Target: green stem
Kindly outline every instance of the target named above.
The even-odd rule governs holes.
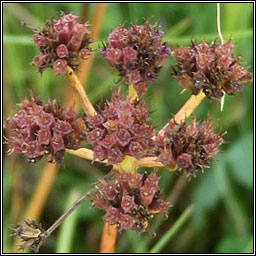
[[[188,206],[186,209],[177,220],[171,227],[164,235],[153,247],[149,252],[150,253],[159,253],[167,244],[181,228],[185,223],[191,215],[192,212],[194,207],[193,205]]]

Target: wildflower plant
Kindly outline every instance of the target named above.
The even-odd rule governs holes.
[[[16,114],[3,120],[5,127],[10,133],[7,139],[9,150],[24,154],[30,162],[36,162],[46,155],[52,163],[62,164],[65,152],[84,158],[113,166],[112,170],[105,176],[99,179],[89,192],[84,195],[46,231],[33,220],[27,220],[22,224],[14,225],[12,235],[19,236],[23,243],[21,250],[30,247],[37,252],[46,239],[78,205],[88,198],[92,201],[92,205],[105,211],[104,221],[118,231],[133,230],[140,232],[147,231],[153,218],[159,213],[168,214],[172,202],[167,202],[159,185],[160,178],[156,172],[138,172],[139,167],[164,168],[178,174],[184,174],[188,177],[196,177],[197,173],[208,168],[224,141],[223,134],[217,133],[209,116],[206,120],[196,121],[195,116],[190,123],[189,117],[205,96],[220,100],[225,93],[232,94],[242,91],[246,83],[252,81],[252,74],[242,65],[239,57],[235,57],[233,53],[234,46],[230,40],[222,42],[215,41],[211,43],[192,41],[189,47],[182,46],[174,47],[162,40],[164,33],[158,24],[151,24],[148,20],[142,25],[132,24],[129,29],[121,25],[111,31],[105,43],[99,50],[108,65],[117,70],[121,78],[129,87],[128,93],[113,92],[110,100],[95,110],[75,73],[79,69],[81,62],[89,58],[92,53],[90,46],[92,42],[90,25],[80,24],[76,15],[62,13],[59,20],[52,19],[46,22],[45,27],[35,32],[33,41],[40,52],[30,64],[38,67],[38,72],[42,74],[46,68],[52,68],[56,75],[65,75],[81,101],[85,114],[80,116],[73,107],[62,108],[54,99],[44,103],[39,97],[31,95],[29,99],[22,99]],[[177,63],[172,67],[172,74],[179,82],[182,88],[192,90],[193,95],[184,106],[161,130],[157,130],[150,118],[150,108],[143,97],[147,90],[147,85],[154,82],[168,56],[175,58]],[[89,148],[80,147],[82,142],[86,142]]]

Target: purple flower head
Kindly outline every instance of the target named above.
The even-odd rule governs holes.
[[[132,25],[130,29],[125,29],[123,25],[120,26],[112,31],[108,37],[106,46],[101,48],[101,53],[111,67],[113,67],[117,69],[120,75],[126,83],[135,85],[134,87],[139,95],[145,94],[147,88],[146,86],[146,82],[154,82],[161,67],[164,63],[166,59],[171,53],[170,46],[166,43],[161,43],[164,34],[157,24],[151,25],[147,20],[144,25]]]
[[[114,170],[114,174],[100,182],[91,191],[89,195],[94,205],[106,211],[105,220],[109,225],[117,224],[119,231],[126,230],[135,230],[139,232],[143,232],[147,229],[149,222],[149,218],[161,212],[166,214],[170,205],[169,203],[160,198],[162,197],[158,184],[159,179],[155,173],[147,174],[116,172]]]
[[[38,72],[42,73],[45,69],[49,67],[53,68],[56,75],[66,74],[66,69],[67,65],[68,65],[75,70],[77,70],[79,64],[82,60],[86,59],[90,56],[92,51],[89,45],[92,42],[91,37],[91,33],[88,24],[82,24],[78,23],[78,17],[74,15],[70,14],[62,14],[59,20],[52,19],[52,20],[46,22],[45,27],[38,32],[34,36],[34,41],[37,47],[41,53],[32,60],[31,64],[37,66],[38,66]]]
[[[158,143],[160,155],[159,153],[157,160],[161,162],[168,167],[172,169],[175,169],[179,172],[185,172],[188,176],[195,175],[197,170],[203,170],[206,166],[213,161],[213,156],[219,152],[218,147],[224,143],[223,138],[218,134],[214,132],[214,128],[209,118],[201,123],[201,125],[196,122],[195,118],[193,118],[191,123],[182,122],[181,124],[177,124],[173,121],[169,123],[169,125],[165,131],[164,135],[157,135],[156,142]]]
[[[47,103],[43,103],[40,98],[31,96],[31,100],[23,100],[20,105],[19,103],[20,109],[13,117],[7,117],[5,120],[5,128],[10,131],[10,136],[8,140],[9,147],[14,150],[27,156],[32,163],[46,155],[51,155],[57,162],[61,162],[63,153],[65,148],[76,149],[80,147],[81,141],[85,139],[85,125],[83,119],[77,117],[77,113],[71,108],[63,109],[54,101],[50,101]]]
[[[113,164],[121,162],[126,155],[132,156],[138,159],[142,157],[152,155],[154,151],[154,144],[152,138],[155,133],[154,127],[147,124],[149,117],[149,109],[143,101],[139,103],[131,103],[129,99],[118,93],[114,93],[110,102],[106,103],[103,109],[96,115],[87,119],[88,124],[87,135],[87,140],[93,147],[95,158],[103,159],[106,158],[109,164]]]
[[[174,66],[174,71],[173,73],[179,82],[182,88],[191,89],[193,94],[196,95],[202,90],[209,99],[214,98],[218,99],[223,98],[224,92],[231,95],[235,94],[237,92],[241,92],[245,86],[245,83],[252,81],[252,74],[240,64],[240,57],[234,57],[233,52],[234,46],[230,39],[222,44],[215,41],[208,45],[205,41],[198,43],[196,41],[192,41],[189,47],[182,46],[174,49],[173,54],[177,61],[177,65]]]

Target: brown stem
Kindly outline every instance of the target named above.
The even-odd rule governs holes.
[[[203,100],[205,98],[205,94],[201,91],[198,95],[192,95],[183,106],[172,119],[173,120],[177,123],[180,123],[187,119],[199,105]],[[163,136],[166,128],[167,128],[170,122],[170,121],[159,131],[159,135]]]
[[[67,70],[68,73],[67,76],[69,83],[72,87],[79,98],[79,99],[81,102],[84,110],[87,115],[87,116],[91,117],[95,115],[97,113],[94,108],[89,99],[87,95],[78,78],[72,69],[68,65]]]
[[[45,238],[46,238],[51,235],[52,232],[67,218],[81,203],[87,199],[88,192],[86,194],[79,198],[70,208],[55,221],[44,233]]]
[[[48,163],[45,167],[44,169],[41,177],[31,200],[29,204],[29,206],[25,214],[24,220],[25,219],[33,219],[37,220],[40,216],[45,205],[49,194],[59,168],[60,167],[55,164]]]
[[[109,225],[109,224],[105,222],[103,231],[102,236],[100,247],[100,253],[114,253],[115,251],[115,247],[117,236],[117,229],[116,225]]]
[[[92,36],[93,40],[97,41],[100,34],[102,23],[105,11],[106,5],[106,3],[97,3],[96,9],[93,17],[92,26],[93,30],[92,31]],[[92,55],[92,56],[85,61],[82,62],[79,68],[80,71],[77,74],[80,81],[84,88],[86,86],[89,75],[95,56],[95,54]]]

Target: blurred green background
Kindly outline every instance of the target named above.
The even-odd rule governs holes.
[[[152,248],[172,227],[175,222],[189,205],[194,204],[194,209],[191,215],[167,244],[159,249],[159,253],[248,253],[253,251],[253,85],[248,85],[242,94],[235,96],[226,96],[224,110],[220,113],[220,102],[205,100],[194,113],[197,119],[206,118],[207,114],[211,115],[218,131],[227,133],[224,138],[228,143],[221,147],[221,152],[211,166],[191,181],[162,169],[157,172],[162,176],[161,185],[166,196],[174,206],[170,210],[168,220],[157,218],[151,226],[157,233],[155,237],[128,231],[119,235],[115,252],[126,253],[136,253],[149,252]],[[21,24],[22,20],[35,27],[42,26],[46,20],[54,17],[58,18],[60,11],[69,12],[86,17],[91,22],[97,3],[29,3],[13,4],[3,3],[4,54],[4,86],[4,115],[13,114],[20,97],[27,97],[29,88],[36,94],[42,95],[43,99],[56,98],[62,103],[68,86],[65,77],[54,75],[52,70],[45,71],[42,77],[36,73],[36,68],[28,65],[38,52],[32,41],[32,31]],[[111,29],[124,22],[128,26],[133,22],[142,23],[148,18],[152,22],[158,21],[166,33],[165,39],[173,46],[180,44],[188,45],[192,38],[197,38],[200,42],[204,37],[208,43],[217,38],[216,15],[216,3],[107,3],[99,40],[93,44],[96,49],[103,44]],[[3,215],[4,227],[3,240],[4,252],[12,252],[13,240],[9,235],[9,225],[21,220],[41,176],[46,160],[41,161],[35,165],[28,164],[25,158],[19,155],[4,156],[3,190]],[[99,164],[91,165],[89,161],[66,154],[64,166],[60,168],[40,218],[42,225],[46,228],[80,195],[88,191],[97,178],[107,173],[110,168]],[[41,249],[39,253],[68,252],[79,253],[98,252],[103,226],[103,211],[90,207],[90,202],[86,201],[60,229],[56,230]],[[253,61],[253,3],[226,3],[221,5],[221,24],[224,40],[232,36],[235,46],[235,54],[241,56],[252,73]],[[145,98],[153,110],[152,121],[160,129],[179,109],[190,96],[190,92],[181,93],[181,89],[176,81],[170,75],[171,70],[170,66],[174,61],[169,57],[155,83],[150,86]],[[113,89],[117,88],[122,82],[116,83],[118,77],[96,50],[94,61],[87,85],[88,95],[95,104],[109,97]],[[124,92],[127,86],[122,85]]]

